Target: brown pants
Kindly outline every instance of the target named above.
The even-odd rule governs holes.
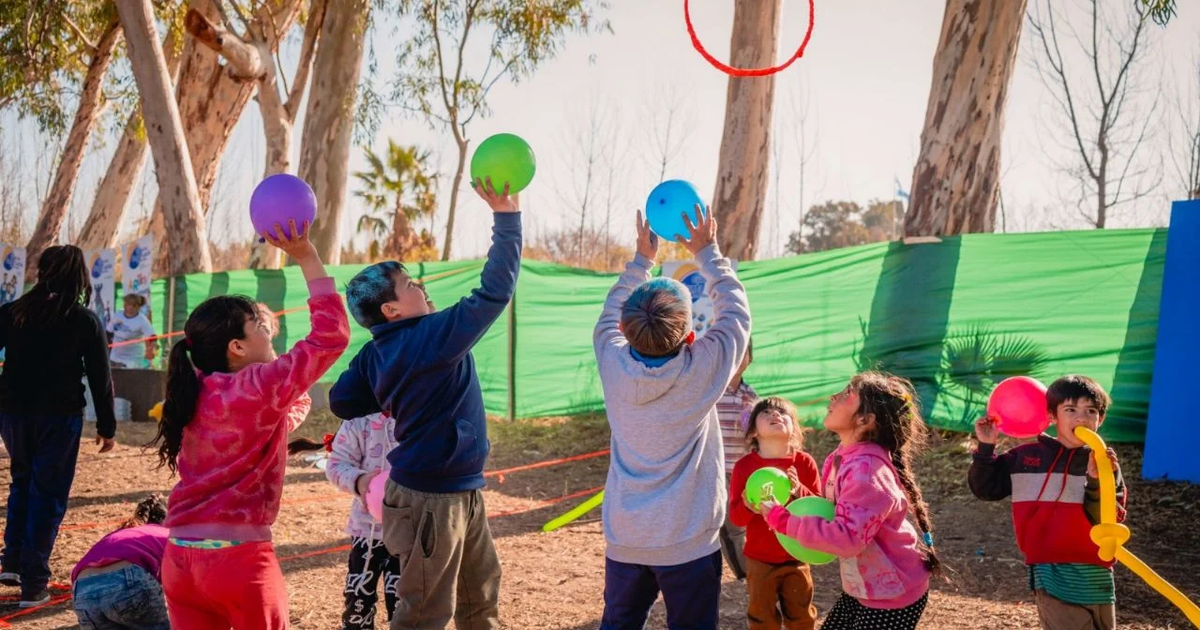
[[[1037,590],[1035,596],[1041,627],[1045,630],[1112,630],[1116,627],[1115,618],[1115,605],[1110,604],[1087,605],[1064,602],[1048,594],[1042,590]]]
[[[769,564],[746,557],[746,580],[748,595],[747,616],[750,630],[813,630],[817,617],[817,610],[813,603],[813,584],[808,564],[797,562],[782,564]]]
[[[388,479],[384,498],[383,540],[390,553],[400,558],[400,575],[396,589],[397,603],[390,627],[394,630],[444,630],[453,617],[457,630],[498,630],[498,599],[501,569],[487,522],[482,494],[479,490],[447,494],[423,493],[400,486]]]

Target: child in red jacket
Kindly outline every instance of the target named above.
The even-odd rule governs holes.
[[[1112,563],[1100,559],[1097,545],[1090,538],[1091,527],[1100,520],[1100,491],[1095,455],[1072,431],[1079,425],[1097,432],[1112,401],[1101,386],[1086,376],[1068,376],[1055,381],[1047,391],[1048,415],[1057,427],[1057,437],[1042,434],[1035,442],[1021,444],[998,456],[994,451],[998,432],[993,418],[984,418],[975,423],[979,444],[969,471],[969,484],[976,497],[993,502],[1012,496],[1012,512],[1016,539],[1029,567],[1029,585],[1034,592],[1042,628],[1049,630],[1110,629],[1115,627],[1115,599]],[[1116,479],[1118,521],[1125,520],[1125,486],[1111,448],[1107,455],[1112,461]]]
[[[750,630],[813,630],[818,613],[813,605],[813,583],[808,565],[793,558],[780,544],[764,518],[750,506],[745,497],[747,480],[752,473],[767,466],[786,471],[791,483],[793,497],[820,495],[818,470],[814,459],[803,450],[803,432],[798,423],[796,407],[784,399],[772,397],[759,401],[752,410],[746,432],[750,452],[739,460],[733,469],[730,493],[729,519],[733,524],[746,529],[745,548],[748,600],[747,616]]]

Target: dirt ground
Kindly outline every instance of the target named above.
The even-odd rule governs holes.
[[[485,496],[504,573],[501,589],[502,627],[514,629],[579,630],[598,627],[602,604],[604,542],[596,510],[574,525],[550,534],[541,533],[542,524],[583,500],[604,483],[608,460],[602,455],[545,468],[513,472],[491,479]],[[920,461],[919,480],[932,509],[939,552],[950,572],[947,581],[935,583],[921,627],[956,629],[1037,628],[1037,615],[1026,587],[1025,571],[1013,538],[1008,502],[986,503],[973,499],[965,483],[969,445],[964,435],[939,437]],[[347,538],[343,531],[350,499],[327,484],[323,473],[301,457],[290,460],[281,513],[273,531],[288,583],[293,628],[330,630],[339,624]],[[72,564],[96,541],[130,513],[133,505],[150,492],[167,492],[172,483],[165,473],[152,470],[150,456],[137,447],[152,437],[151,425],[122,424],[117,437],[124,444],[108,454],[97,455],[86,434],[68,512],[51,562],[56,580],[67,581]],[[1129,523],[1134,535],[1127,547],[1192,599],[1200,599],[1200,487],[1181,484],[1147,484],[1139,478],[1141,447],[1117,448],[1130,488]],[[515,423],[493,423],[491,471],[606,449],[608,445],[607,427],[602,416]],[[1129,571],[1116,568],[1119,627],[1137,629],[1190,627],[1182,615]],[[66,590],[60,590],[55,604],[15,618],[15,588],[0,590],[0,628],[77,628]],[[745,589],[727,573],[721,600],[722,628],[744,628]],[[840,592],[836,564],[813,567],[818,607],[825,613]],[[315,438],[337,428],[330,418],[318,415],[299,432]],[[834,444],[828,437],[816,435],[809,438],[809,450],[820,463]],[[8,495],[7,459],[0,459],[0,494]],[[666,627],[660,600],[647,627]]]

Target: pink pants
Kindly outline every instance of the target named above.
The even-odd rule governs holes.
[[[161,574],[171,625],[174,630],[283,630],[288,628],[287,592],[282,572],[270,542],[250,542],[222,549],[197,549],[168,544],[164,555]]]

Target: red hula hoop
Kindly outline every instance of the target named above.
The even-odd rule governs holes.
[[[715,58],[706,50],[696,34],[690,15],[689,0],[684,0],[685,20],[688,32],[694,47],[709,63],[717,69],[729,75],[739,77],[758,77],[772,75],[787,68],[798,59],[802,57],[811,37],[815,21],[815,11],[814,0],[808,0],[809,10],[809,21],[807,30],[802,42],[794,55],[781,64],[773,67],[749,69],[737,68],[728,65]]]

